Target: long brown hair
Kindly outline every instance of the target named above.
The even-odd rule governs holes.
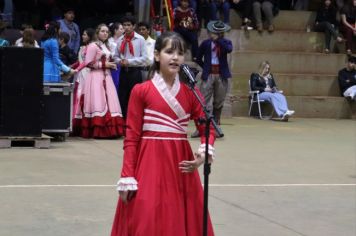
[[[259,75],[263,76],[263,71],[265,70],[266,66],[270,66],[270,63],[267,61],[262,61],[259,66],[258,71]]]
[[[95,33],[96,39],[97,41],[101,41],[98,36],[99,33],[102,27],[107,27],[108,31],[108,38],[103,42],[106,46],[109,51],[110,49],[108,39],[110,35],[109,27],[106,24],[102,23],[103,24],[99,24],[96,29]]]
[[[25,29],[24,29],[23,33],[23,37],[22,44],[23,42],[23,47],[35,47],[35,38],[34,34],[35,34],[34,30],[31,28],[27,28]]]

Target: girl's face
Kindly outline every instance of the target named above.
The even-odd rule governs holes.
[[[83,43],[87,43],[89,41],[89,37],[86,31],[84,31],[82,35],[82,39]]]
[[[267,64],[264,68],[263,71],[263,75],[266,75],[270,73],[270,65]]]
[[[105,41],[107,40],[109,35],[109,31],[108,27],[104,26],[102,26],[99,31],[98,34],[98,38],[99,40],[104,42]]]
[[[181,0],[180,3],[181,8],[185,9],[189,7],[189,1],[187,0]]]
[[[330,6],[331,4],[331,0],[325,0],[324,4],[326,5],[324,6]]]
[[[168,76],[170,77],[174,76],[178,73],[180,69],[180,65],[184,62],[184,53],[179,51],[178,49],[172,49],[171,46],[171,39],[164,48],[159,52],[155,51],[155,61],[160,63],[160,73],[164,75],[164,76]]]
[[[115,33],[117,36],[121,36],[124,32],[124,29],[122,25],[120,24],[118,28],[116,30],[115,28]]]
[[[356,6],[356,0],[353,0],[353,6]]]

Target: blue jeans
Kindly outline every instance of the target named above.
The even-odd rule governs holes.
[[[222,11],[223,17],[223,19],[224,23],[229,24],[229,17],[230,9],[230,5],[228,1],[224,1],[223,3],[217,1],[213,1],[210,3],[211,15],[211,20],[217,20],[217,12],[218,10]]]
[[[267,101],[271,103],[275,111],[279,117],[283,116],[284,114],[288,109],[286,98],[283,94],[276,92],[275,93],[269,92],[263,92],[258,95],[261,100],[263,100]]]

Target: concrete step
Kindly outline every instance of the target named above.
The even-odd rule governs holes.
[[[226,33],[225,37],[233,41],[234,51],[274,51],[297,52],[323,52],[325,45],[325,37],[323,33],[298,31],[276,31],[272,34],[267,32],[260,34],[256,31],[252,30],[253,31],[238,30],[234,29]],[[332,39],[330,53],[345,53],[345,43],[337,43]],[[199,36],[199,43],[208,38],[208,34],[206,29],[202,29]]]
[[[276,81],[278,88],[282,90],[285,95],[290,96],[340,96],[340,92],[337,77],[337,75],[329,75],[307,74],[287,74],[273,73],[274,77]],[[251,73],[234,73],[232,76],[232,87],[231,94],[241,96],[248,94],[249,87],[248,82],[250,78]]]
[[[279,12],[279,13],[274,19],[275,30],[278,31],[278,30],[299,31],[306,31],[308,25],[309,26],[313,26],[315,21],[316,13],[311,11],[284,11],[284,10]],[[230,23],[232,28],[235,29],[240,29],[241,27],[242,22],[240,17],[236,12],[234,9],[230,10]]]
[[[324,97],[312,96],[314,97],[306,96],[287,96],[288,105],[289,109],[296,110],[294,117],[311,118],[322,118],[345,119],[356,119],[356,106],[355,102],[351,103],[342,97]],[[232,103],[231,107],[232,111],[232,116],[248,116],[248,112],[249,106],[247,97],[239,97],[236,101]]]
[[[267,32],[260,34],[256,31],[232,30],[230,32],[226,33],[225,37],[233,41],[234,51],[286,51],[290,52],[294,51],[305,52],[322,52],[324,48],[324,34],[321,33],[311,32],[308,33],[303,31],[276,31],[271,34]],[[199,40],[202,41],[208,38],[207,30],[201,30]]]
[[[244,52],[234,52],[231,54],[230,61],[231,71],[234,73],[249,73],[258,71],[259,64],[265,60],[269,61],[271,65],[271,69],[273,73],[294,74],[335,74],[346,65],[347,56],[343,54],[334,54],[312,53],[281,52],[262,52],[246,51]]]

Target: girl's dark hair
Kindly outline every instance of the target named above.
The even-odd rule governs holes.
[[[88,42],[84,43],[87,44],[88,44],[92,42],[93,41],[95,41],[96,37],[95,33],[96,33],[95,29],[91,28],[88,28],[83,31],[88,35],[89,39]]]
[[[55,21],[49,22],[51,23],[46,24],[45,29],[46,27],[45,32],[41,39],[41,41],[44,41],[51,38],[56,38],[58,37],[58,33],[60,28],[60,26],[59,22]]]
[[[31,28],[26,28],[25,30],[24,28],[23,35],[23,40],[22,38],[23,47],[34,47],[35,45],[35,35],[34,35],[35,33],[33,29]]]
[[[162,49],[166,47],[169,42],[171,42],[171,49],[174,50],[178,50],[180,54],[181,52],[183,55],[186,51],[186,47],[185,42],[179,34],[174,32],[167,31],[157,38],[155,45],[155,53],[160,53]],[[150,69],[149,73],[148,78],[152,78],[155,72],[160,70],[160,64],[158,61],[154,61],[154,62]]]
[[[65,44],[69,44],[68,43],[70,39],[70,35],[66,32],[60,32],[58,36],[59,39],[64,41]]]
[[[111,23],[107,26],[109,26],[109,29],[112,37],[114,35],[116,30],[120,28],[118,27],[122,24],[119,22],[113,22],[115,23]]]

